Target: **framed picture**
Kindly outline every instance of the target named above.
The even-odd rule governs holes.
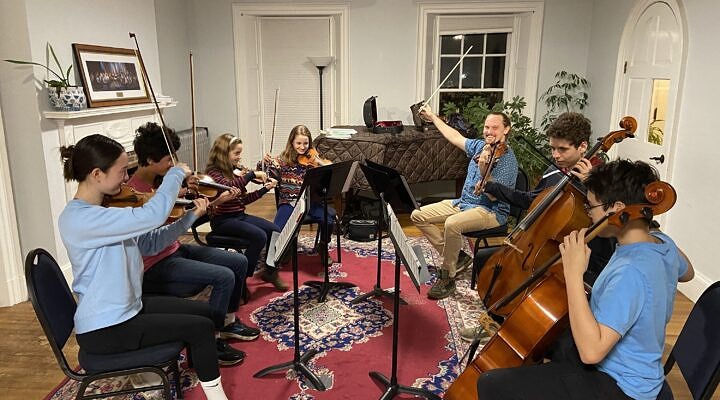
[[[150,102],[150,97],[146,85],[139,59],[134,50],[130,49],[108,47],[73,43],[73,48],[78,67],[80,72],[89,107],[99,107],[125,105]]]

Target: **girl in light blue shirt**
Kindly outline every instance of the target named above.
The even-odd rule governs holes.
[[[74,318],[78,343],[87,353],[108,354],[129,351],[165,343],[182,341],[190,348],[195,369],[208,400],[227,399],[220,382],[213,323],[210,317],[210,309],[206,303],[168,297],[141,297],[143,266],[142,256],[156,253],[168,245],[189,228],[196,218],[206,212],[207,200],[197,200],[193,211],[186,214],[178,223],[162,226],[169,215],[183,181],[192,171],[182,163],[169,170],[160,188],[143,207],[107,208],[102,205],[106,196],[117,195],[121,190],[121,185],[128,180],[128,157],[121,144],[105,136],[96,134],[81,139],[77,144],[61,148],[65,179],[78,181],[78,190],[59,216],[59,230],[73,269],[73,290],[78,294],[78,307]]]

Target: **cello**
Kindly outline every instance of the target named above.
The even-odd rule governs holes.
[[[558,253],[558,244],[570,232],[590,225],[591,221],[584,210],[585,194],[571,182],[572,175],[565,175],[554,188],[547,189],[535,198],[531,205],[529,214],[519,222],[504,241],[504,246],[491,256],[477,275],[477,286],[478,294],[490,313],[504,318],[517,304],[517,298],[501,307],[493,308],[499,300],[515,289],[532,274],[536,267],[544,263]],[[620,121],[621,129],[609,133],[598,141],[589,151],[586,157],[590,158],[596,155],[600,150],[607,151],[615,144],[629,137],[633,137],[638,124],[634,118],[627,116]]]
[[[503,307],[516,299],[520,300],[495,334],[482,349],[478,355],[453,383],[445,394],[444,399],[457,400],[478,399],[477,394],[476,383],[481,374],[492,369],[515,367],[540,363],[550,346],[569,325],[568,303],[559,251],[516,289],[500,300],[498,307]],[[645,187],[646,204],[628,205],[619,212],[607,215],[589,228],[585,239],[586,243],[609,225],[622,227],[631,220],[644,219],[651,221],[654,216],[667,212],[676,202],[676,192],[670,184],[656,180]],[[529,289],[528,293],[525,297],[519,296]]]

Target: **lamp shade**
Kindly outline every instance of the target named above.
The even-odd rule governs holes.
[[[334,57],[332,56],[324,56],[322,57],[308,57],[311,63],[312,62],[314,66],[319,67],[325,67],[329,65],[334,61]]]

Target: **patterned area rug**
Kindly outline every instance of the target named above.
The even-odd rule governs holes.
[[[319,289],[301,283],[310,280],[322,280],[324,272],[317,254],[312,250],[314,238],[313,232],[303,232],[299,245],[300,317],[300,350],[302,354],[313,348],[318,352],[307,364],[328,389],[324,393],[308,386],[303,376],[298,376],[291,370],[256,378],[251,376],[263,368],[293,360],[294,349],[292,290],[281,294],[255,276],[248,281],[252,299],[237,312],[242,321],[255,323],[263,334],[255,342],[232,342],[233,346],[247,352],[247,359],[242,365],[221,369],[223,385],[229,398],[309,400],[378,398],[384,390],[367,377],[372,370],[390,377],[392,346],[393,301],[391,297],[372,298],[354,305],[350,302],[358,296],[372,290],[376,282],[377,264],[377,242],[363,243],[342,239],[342,263],[335,262],[330,269],[330,280],[353,282],[357,287],[332,289],[324,303],[318,303]],[[469,274],[457,282],[457,294],[441,301],[428,300],[426,296],[431,282],[422,283],[418,294],[404,268],[401,275],[401,297],[409,303],[399,309],[398,384],[423,388],[441,396],[460,372],[459,361],[470,345],[460,339],[459,330],[466,326],[473,326],[482,310],[476,291],[469,290]],[[381,288],[393,287],[394,252],[387,238],[383,243]],[[182,359],[182,380],[186,399],[204,399],[195,374]],[[429,265],[439,265],[439,256],[424,238],[410,238],[410,243],[421,247]],[[73,399],[78,384],[65,381],[47,399]],[[98,390],[125,385],[126,381],[116,379],[99,385]],[[159,393],[144,393],[122,399],[140,399],[159,398]],[[292,272],[288,264],[280,273],[285,282],[292,283]],[[331,257],[338,260],[333,242]]]

